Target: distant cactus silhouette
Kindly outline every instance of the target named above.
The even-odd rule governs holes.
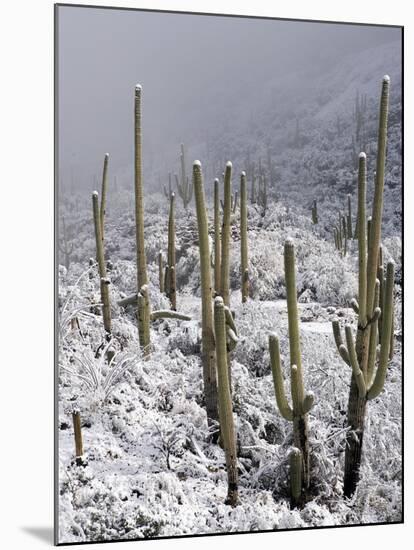
[[[248,247],[247,224],[247,191],[246,172],[241,172],[240,191],[240,235],[241,257],[241,279],[242,302],[246,302],[249,295],[249,282],[248,259]]]

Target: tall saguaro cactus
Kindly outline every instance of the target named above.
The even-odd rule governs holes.
[[[181,166],[181,183],[176,175],[177,188],[179,195],[183,202],[184,207],[187,211],[188,205],[191,201],[193,193],[193,184],[189,182],[189,178],[186,173],[185,156],[184,144],[181,144],[180,162]]]
[[[176,274],[175,267],[176,261],[175,238],[175,194],[172,192],[170,199],[169,221],[168,226],[168,252],[167,261],[166,292],[167,296],[170,300],[172,309],[176,311]]]
[[[292,406],[290,406],[285,393],[280,361],[279,342],[276,334],[271,334],[269,338],[270,357],[277,404],[281,414],[285,419],[293,422],[294,446],[301,451],[302,463],[302,482],[305,489],[309,488],[310,478],[310,469],[307,414],[313,405],[314,398],[311,392],[305,394],[303,379],[300,344],[295,267],[294,246],[292,240],[288,239],[285,243],[284,252],[285,275],[286,283],[288,315],[288,325],[290,353],[291,388]],[[297,495],[293,499],[297,501]]]
[[[104,328],[108,336],[111,332],[111,314],[109,292],[109,280],[107,276],[106,266],[104,252],[104,248],[101,230],[101,223],[98,192],[94,191],[92,195],[93,214],[94,222],[96,246],[98,267],[100,279],[100,284],[101,298],[103,306],[103,316]]]
[[[137,295],[142,294],[142,288],[148,284],[146,257],[145,251],[144,228],[143,199],[142,162],[142,141],[141,118],[141,105],[142,87],[138,84],[135,88],[135,161],[134,165],[135,169],[135,206],[136,228],[137,291]],[[142,322],[138,323],[140,343],[143,348],[148,351],[150,342],[150,331],[149,327],[150,317],[150,309],[148,293],[145,300],[141,300],[141,305],[149,310],[142,315]]]
[[[193,184],[195,197],[199,239],[200,266],[201,278],[202,320],[202,356],[204,389],[205,401],[208,420],[210,424],[218,420],[217,395],[217,385],[215,351],[213,320],[212,287],[210,260],[210,253],[208,233],[208,221],[205,203],[204,187],[201,164],[198,160],[193,162]]]
[[[108,167],[109,155],[107,152],[104,157],[103,173],[102,180],[101,204],[100,209],[100,218],[101,226],[102,240],[104,240],[104,224],[106,212],[106,197],[107,193]]]
[[[62,216],[62,240],[59,244],[59,250],[63,255],[66,269],[68,270],[70,265],[70,257],[73,251],[74,247],[73,242],[69,243],[66,227],[65,220]]]
[[[226,165],[224,180],[224,202],[222,227],[221,244],[221,270],[220,293],[226,306],[230,306],[230,290],[229,286],[230,266],[230,231],[231,209],[231,188],[232,164],[229,160]]]
[[[314,199],[312,209],[311,207],[312,223],[314,224],[318,224],[318,218],[317,205],[317,201],[318,200]]]
[[[349,193],[347,196],[347,202],[348,210],[346,222],[347,228],[347,235],[348,239],[352,239],[353,237],[352,222],[352,211],[351,200],[351,196]]]
[[[358,285],[358,301],[354,300],[354,308],[358,313],[358,325],[355,340],[350,325],[345,326],[346,346],[343,342],[338,321],[333,321],[333,328],[336,345],[342,358],[352,369],[352,373],[348,407],[348,424],[350,429],[347,433],[347,444],[345,454],[344,495],[348,497],[354,494],[359,478],[366,408],[367,401],[376,398],[383,389],[388,365],[392,335],[394,268],[393,262],[387,263],[387,273],[384,294],[380,308],[380,283],[377,279],[377,272],[380,247],[386,147],[389,92],[389,76],[384,76],[382,83],[379,122],[375,186],[369,236],[367,236],[366,209],[366,153],[359,154],[358,195],[358,266],[359,270]],[[377,363],[378,322],[381,318],[381,334],[379,358]]]
[[[216,294],[220,294],[221,282],[221,244],[220,221],[220,183],[218,177],[214,181],[214,282]]]
[[[240,232],[241,254],[241,274],[242,282],[241,286],[242,294],[242,303],[246,302],[249,294],[249,283],[248,260],[248,250],[247,227],[247,189],[246,174],[243,170],[241,174],[240,189]]]
[[[225,451],[228,480],[228,493],[226,503],[235,506],[238,504],[238,481],[236,439],[232,407],[231,394],[228,374],[227,353],[226,320],[224,303],[222,297],[216,297],[214,303],[214,322],[215,332],[218,385],[218,400],[219,408],[220,430]]]

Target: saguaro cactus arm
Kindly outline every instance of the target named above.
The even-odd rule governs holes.
[[[368,393],[367,398],[370,400],[375,398],[380,394],[383,389],[388,365],[392,326],[393,306],[394,276],[395,269],[394,262],[390,261],[387,265],[386,285],[385,294],[385,300],[382,324],[382,332],[383,330],[380,352],[379,364],[373,381]]]
[[[270,362],[272,371],[275,393],[277,405],[281,414],[286,420],[291,421],[293,420],[293,411],[289,404],[285,393],[283,377],[281,369],[280,359],[279,340],[276,334],[270,334],[269,337]]]

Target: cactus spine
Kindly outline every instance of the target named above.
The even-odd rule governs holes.
[[[98,192],[94,191],[92,195],[93,212],[96,244],[97,258],[100,280],[100,286],[103,316],[104,328],[108,336],[111,332],[111,314],[109,292],[109,281],[107,276],[103,242],[101,230],[101,222]]]
[[[150,309],[148,291],[147,285],[148,281],[145,250],[144,231],[143,198],[142,165],[142,143],[141,120],[141,101],[142,87],[136,84],[135,91],[135,125],[134,129],[135,143],[135,161],[134,165],[135,171],[135,208],[136,226],[137,280],[137,294],[143,296],[143,292],[146,296],[141,301],[141,307],[149,311],[138,311],[138,318],[139,338],[141,346],[149,353],[150,335],[149,321],[150,319]],[[138,299],[138,307],[140,302]]]
[[[210,254],[208,234],[208,224],[207,213],[205,203],[203,179],[201,165],[200,161],[195,161],[193,165],[193,183],[195,198],[198,228],[201,278],[202,320],[202,355],[204,390],[206,407],[208,420],[210,424],[218,419],[217,395],[216,366],[213,321],[212,294],[212,284],[210,262]]]
[[[382,308],[379,307],[381,281],[377,280],[380,249],[387,130],[389,87],[389,76],[384,76],[382,83],[374,197],[371,222],[369,226],[369,234],[367,238],[366,207],[366,153],[359,154],[358,197],[358,265],[359,269],[358,286],[358,327],[355,341],[349,325],[345,327],[346,347],[342,342],[338,321],[333,323],[335,340],[342,358],[352,369],[352,373],[348,407],[348,425],[352,428],[348,431],[345,458],[344,495],[349,497],[354,493],[359,477],[366,407],[367,401],[376,398],[383,389],[389,359],[392,334],[394,263],[388,262],[385,288]],[[381,331],[380,352],[377,366],[375,366],[378,325],[378,318],[381,318]]]
[[[100,218],[101,228],[102,240],[104,240],[104,223],[106,211],[106,203],[107,187],[107,183],[108,175],[107,177],[108,167],[109,155],[110,154],[106,153],[104,159],[103,173],[102,180],[101,204],[100,209]]]
[[[230,291],[229,286],[230,264],[229,258],[230,238],[231,201],[231,188],[232,164],[229,160],[226,165],[224,181],[224,204],[222,228],[221,239],[221,270],[220,293],[226,306],[230,306]]]
[[[168,229],[168,256],[166,269],[167,271],[166,279],[167,283],[165,291],[167,296],[170,300],[172,309],[176,311],[176,276],[175,265],[176,261],[175,240],[175,195],[173,192],[170,198],[170,205]]]
[[[240,232],[241,254],[241,277],[242,303],[246,302],[249,294],[248,256],[247,224],[247,191],[246,172],[241,172],[240,191]]]
[[[289,239],[285,242],[284,253],[285,275],[286,282],[288,315],[288,327],[290,348],[291,388],[292,406],[289,405],[285,392],[280,360],[279,342],[275,333],[269,336],[270,357],[277,405],[281,414],[286,420],[293,421],[294,445],[301,451],[302,473],[302,482],[305,489],[309,488],[310,478],[310,464],[307,419],[307,414],[313,405],[314,398],[312,393],[305,393],[302,370],[298,316],[294,250],[293,242]]]
[[[184,145],[182,143],[181,146],[180,160],[181,168],[181,184],[176,175],[177,190],[183,202],[184,207],[187,211],[188,205],[191,201],[193,192],[193,184],[189,182],[189,178],[186,174],[185,157]]]
[[[318,222],[317,202],[317,201],[318,200],[314,199],[312,209],[311,208],[312,222],[313,224],[317,224]]]
[[[228,375],[227,354],[226,331],[225,306],[222,297],[216,297],[214,303],[214,320],[216,347],[216,353],[218,384],[218,396],[220,427],[221,434],[225,451],[228,480],[228,492],[226,503],[235,506],[238,504],[238,477],[237,464],[236,441],[229,380]]]
[[[221,282],[221,246],[220,223],[220,198],[219,194],[220,192],[219,188],[220,184],[218,177],[214,181],[214,282],[216,294],[220,294]]]

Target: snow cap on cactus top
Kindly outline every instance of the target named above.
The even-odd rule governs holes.
[[[94,197],[98,197],[98,191],[94,190],[96,191],[93,191],[92,196]]]
[[[214,181],[214,183],[219,183],[219,179],[217,178],[215,178]]]
[[[224,305],[223,298],[221,296],[217,296],[214,301],[216,303],[214,304],[220,305]]]
[[[226,167],[231,168],[232,168],[232,162],[231,161],[227,161],[226,166]]]
[[[285,245],[289,246],[293,246],[294,245],[294,241],[292,237],[287,237],[285,241]]]
[[[387,74],[383,76],[383,82],[389,82],[390,80],[389,74],[388,76]]]
[[[109,158],[109,153],[105,153],[105,158]]]
[[[360,152],[359,157],[360,158],[366,158],[366,153],[364,152]]]
[[[193,163],[194,168],[196,166],[197,166],[201,168],[201,162],[199,160],[195,160]]]
[[[246,172],[244,171],[242,171],[241,174],[242,177],[246,177]]]
[[[136,84],[135,89],[136,92],[140,92],[142,90],[142,86],[140,84]]]

